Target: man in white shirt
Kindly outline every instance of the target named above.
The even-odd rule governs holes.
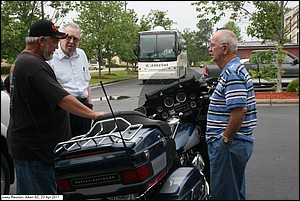
[[[55,52],[52,60],[48,61],[49,65],[51,66],[54,71],[57,78],[62,87],[75,97],[81,102],[85,105],[91,109],[93,109],[93,106],[91,102],[91,90],[89,84],[91,78],[90,73],[88,67],[88,60],[84,51],[78,47],[81,37],[81,29],[77,24],[73,23],[68,23],[63,29],[68,35],[65,39],[61,40],[58,48]],[[70,120],[72,132],[72,137],[84,134],[88,132],[91,127],[91,119],[84,118],[74,115],[70,113]]]

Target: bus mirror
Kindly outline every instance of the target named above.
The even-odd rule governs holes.
[[[135,55],[138,56],[138,49],[136,44],[134,44],[133,49]]]
[[[181,52],[182,48],[181,44],[178,44],[178,51],[174,51],[177,53],[178,56]]]

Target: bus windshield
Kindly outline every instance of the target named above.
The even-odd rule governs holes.
[[[175,46],[176,42],[175,44],[176,37],[175,33],[169,34],[157,34],[151,33],[153,34],[141,34],[139,40],[140,49],[138,57],[140,62],[141,61],[176,61]]]

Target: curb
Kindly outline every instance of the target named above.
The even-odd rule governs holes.
[[[256,99],[257,104],[270,104],[268,105],[277,104],[299,104],[299,99]]]

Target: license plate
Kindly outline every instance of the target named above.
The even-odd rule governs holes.
[[[135,198],[134,194],[127,194],[129,195],[124,195],[109,197],[106,198],[109,200],[135,200]]]

